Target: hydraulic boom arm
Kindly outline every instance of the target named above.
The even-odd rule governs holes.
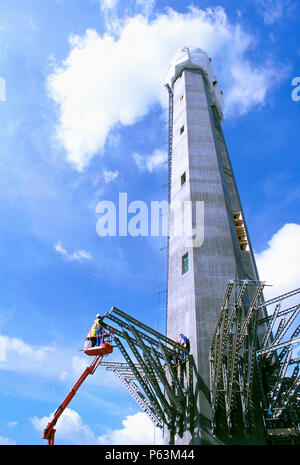
[[[84,371],[71,390],[64,400],[54,413],[54,416],[51,422],[49,422],[43,433],[43,439],[48,439],[48,445],[54,445],[54,439],[55,431],[54,427],[56,424],[59,418],[70,402],[76,393],[79,388],[85,380],[89,374],[93,374],[102,361],[103,355],[98,355],[94,357],[92,362]]]

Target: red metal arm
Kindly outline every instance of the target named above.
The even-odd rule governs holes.
[[[55,431],[54,427],[56,424],[59,418],[70,402],[76,393],[79,388],[85,380],[89,374],[93,374],[102,361],[103,355],[98,355],[94,357],[94,358],[91,364],[84,371],[69,393],[61,404],[55,412],[52,421],[48,423],[48,424],[43,433],[43,439],[48,439],[48,445],[54,445],[54,439]]]

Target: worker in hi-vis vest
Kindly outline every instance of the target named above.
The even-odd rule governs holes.
[[[99,325],[97,318],[94,322],[93,326],[90,329],[87,337],[91,342],[91,347],[95,346],[96,345],[97,337],[97,329],[99,326]]]
[[[104,333],[104,329],[107,325],[103,322],[103,317],[99,314],[96,315],[97,326],[96,328],[97,346],[104,342],[103,339]]]

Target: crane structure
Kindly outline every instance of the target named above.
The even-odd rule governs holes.
[[[254,408],[253,398],[256,392],[260,400],[261,412],[268,441],[276,444],[283,437],[293,443],[300,440],[300,403],[299,390],[300,384],[299,365],[300,357],[293,357],[293,350],[300,342],[300,304],[280,308],[288,299],[299,296],[300,288],[289,292],[264,302],[262,296],[265,283],[244,280],[242,281],[230,281],[227,286],[220,313],[211,342],[209,359],[210,369],[210,390],[212,414],[212,431],[214,435],[225,428],[229,434],[241,429],[246,436],[251,429],[256,427],[254,416]],[[248,305],[243,299],[248,286],[254,286],[253,299]],[[259,310],[271,308],[268,316],[259,319]]]

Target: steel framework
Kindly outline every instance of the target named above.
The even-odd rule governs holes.
[[[113,330],[115,343],[124,358],[125,363],[113,362],[105,362],[106,369],[114,372],[134,399],[155,425],[161,428],[165,425],[170,430],[170,443],[172,443],[175,434],[182,436],[186,429],[193,431],[194,426],[193,421],[193,358],[179,343],[169,338],[113,306],[106,318],[110,319],[116,326],[107,325],[109,329]]]
[[[227,286],[220,313],[211,342],[209,359],[210,369],[210,390],[212,413],[212,433],[216,433],[220,425],[225,418],[229,434],[242,423],[246,434],[256,425],[251,424],[254,392],[257,386],[267,435],[272,438],[280,436],[300,437],[300,407],[299,388],[300,384],[299,363],[300,359],[293,357],[293,351],[300,342],[300,303],[281,310],[281,306],[290,298],[300,294],[300,288],[294,290],[265,302],[262,295],[265,284],[262,282],[246,281],[230,281]],[[252,297],[250,301],[245,298],[250,287]],[[263,311],[268,316],[260,317]]]

